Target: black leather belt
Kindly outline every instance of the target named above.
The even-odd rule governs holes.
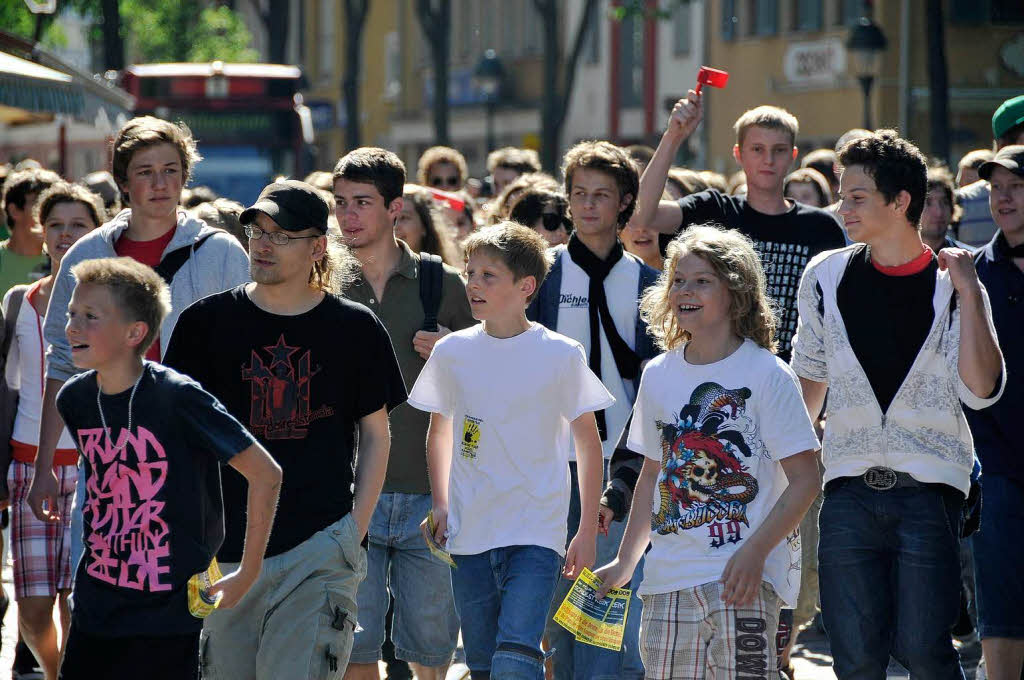
[[[908,473],[885,467],[877,466],[868,469],[862,475],[836,478],[829,481],[825,486],[826,493],[851,483],[859,483],[874,491],[886,491],[899,488],[935,487],[936,483],[928,483],[917,480]]]

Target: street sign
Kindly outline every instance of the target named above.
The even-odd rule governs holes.
[[[53,14],[56,10],[57,0],[25,0],[26,4],[32,14]]]

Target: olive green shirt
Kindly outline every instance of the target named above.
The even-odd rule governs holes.
[[[50,258],[45,254],[34,256],[19,255],[7,249],[8,242],[3,240],[0,244],[0,300],[12,286],[21,284],[32,283],[46,275],[46,270]]]
[[[413,336],[423,327],[424,311],[419,292],[419,255],[412,252],[404,242],[398,241],[401,252],[398,266],[385,285],[383,299],[377,299],[372,287],[361,276],[345,290],[345,296],[370,308],[384,325],[390,335],[405,383],[411,388],[425,363],[413,346]],[[426,436],[430,415],[403,403],[390,413],[391,449],[383,491],[416,494],[430,494],[426,461]],[[463,282],[457,270],[445,264],[443,276],[442,296],[438,312],[438,324],[454,331],[463,329],[477,323],[472,316]]]

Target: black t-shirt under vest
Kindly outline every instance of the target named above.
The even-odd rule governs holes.
[[[920,272],[904,276],[889,275],[878,270],[871,262],[869,246],[861,245],[851,256],[837,290],[837,302],[853,351],[865,372],[884,415],[907,376],[933,324],[937,261],[933,255],[930,263]]]

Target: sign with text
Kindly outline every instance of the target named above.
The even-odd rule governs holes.
[[[803,85],[833,85],[836,80],[844,75],[847,69],[847,51],[841,40],[837,38],[832,38],[813,42],[792,43],[787,49],[783,59],[784,74],[789,83]]]

